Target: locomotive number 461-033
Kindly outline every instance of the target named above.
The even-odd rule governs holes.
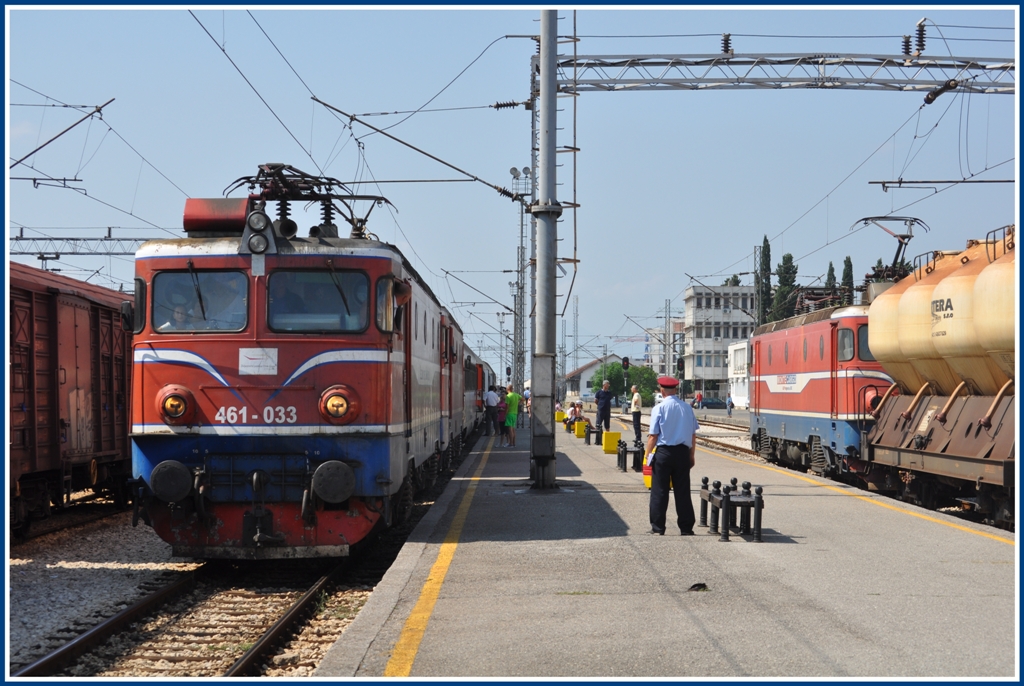
[[[239,408],[221,406],[215,416],[215,420],[221,423],[234,424],[247,424],[250,420],[257,423],[260,419],[260,415],[255,413],[249,416],[249,408],[243,406]],[[297,419],[297,409],[293,406],[267,406],[263,408],[262,417],[264,423],[271,424],[295,423]]]

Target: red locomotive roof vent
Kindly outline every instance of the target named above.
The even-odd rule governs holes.
[[[197,238],[204,237],[241,236],[244,230],[248,211],[249,198],[220,198],[214,199],[186,198],[183,220],[184,231],[191,237]]]

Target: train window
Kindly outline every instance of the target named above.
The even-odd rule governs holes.
[[[768,347],[768,353],[767,357],[768,363],[770,366],[772,362],[772,347],[770,344]]]
[[[838,328],[837,355],[837,361],[844,362],[852,360],[854,356],[854,335],[852,330],[847,328]]]
[[[824,339],[822,334],[819,339],[819,357],[823,362],[824,356]]]
[[[215,271],[190,269],[189,271],[163,272],[156,274],[153,280],[152,313],[152,324],[155,330],[162,333],[175,333],[187,331],[240,331],[246,327],[248,310],[248,279],[245,273],[237,271]]]
[[[806,336],[803,340],[803,359],[806,363],[807,360],[808,348]]]
[[[868,325],[863,325],[858,328],[858,356],[861,361],[875,361],[876,359],[873,355],[869,346]]]
[[[787,341],[784,346],[784,362],[788,364],[788,341]]]
[[[436,345],[436,330],[433,318],[431,318],[431,346],[433,350]]]
[[[414,312],[413,316],[414,328],[414,339],[418,340],[418,303],[414,303]]]
[[[369,278],[362,272],[333,269],[330,270],[275,271],[268,278],[267,323],[273,331],[301,332],[312,331],[340,331],[353,332],[365,330],[368,324],[369,306]]]
[[[424,344],[426,344],[427,340],[427,314],[425,310],[423,319],[424,323],[423,325],[424,335]]]
[[[376,290],[376,321],[378,329],[386,333],[394,331],[394,306],[393,287],[394,283],[392,279],[386,277],[378,280]]]

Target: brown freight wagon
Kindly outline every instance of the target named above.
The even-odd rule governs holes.
[[[112,493],[119,504],[126,504],[131,467],[129,427],[131,357],[131,333],[121,330],[120,305],[130,295],[9,261],[9,322],[10,326],[9,389],[9,415],[10,531],[22,535],[31,519],[48,516],[51,506],[63,507],[69,503],[72,492],[89,489]]]

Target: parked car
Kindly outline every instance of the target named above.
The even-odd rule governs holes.
[[[657,391],[654,395],[654,405],[656,405],[663,401],[663,394]]]
[[[719,398],[704,398],[701,403],[700,409],[726,409],[726,402]]]

